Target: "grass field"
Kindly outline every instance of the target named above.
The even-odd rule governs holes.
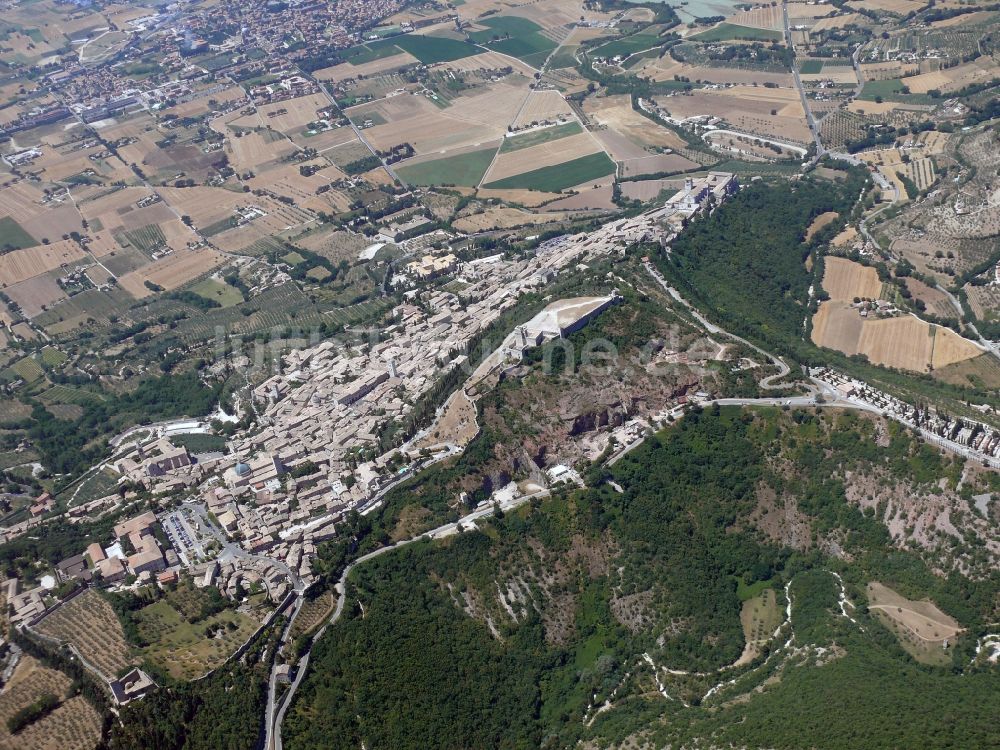
[[[81,481],[67,487],[57,495],[57,499],[61,504],[64,500],[68,505],[73,507],[114,494],[118,487],[119,475],[106,467],[91,474]]]
[[[192,433],[194,434],[175,435],[170,438],[173,445],[186,447],[193,454],[213,452],[224,452],[226,447],[226,441],[225,437],[218,435],[204,434]]]
[[[581,133],[583,129],[578,122],[571,122],[565,124],[532,131],[523,134],[515,135],[506,138],[500,148],[500,153],[505,153],[531,147]]]
[[[545,192],[558,192],[567,188],[604,177],[615,172],[615,164],[603,151],[559,164],[530,171],[502,179],[485,185],[486,189],[530,189]]]
[[[888,79],[875,81],[866,81],[863,90],[857,98],[864,101],[876,101],[880,100],[894,102],[917,104],[933,104],[937,101],[925,94],[912,94],[904,93],[904,85],[900,79]]]
[[[926,600],[916,601],[905,598],[892,589],[874,580],[867,587],[869,610],[875,612],[883,624],[896,635],[902,647],[918,661],[927,664],[943,666],[951,664],[951,656],[946,644],[953,641],[962,628],[955,620],[943,612],[932,602]]]
[[[150,644],[145,650],[146,657],[177,679],[191,679],[202,674],[224,662],[227,657],[253,633],[258,625],[252,619],[233,610],[225,610],[209,617],[192,623],[186,618],[165,598],[142,609],[138,614],[140,631]],[[210,637],[206,635],[210,631],[216,634]]]
[[[5,216],[0,219],[0,249],[19,249],[33,247],[39,243],[29,234],[12,218],[8,216]]]
[[[210,278],[205,278],[190,287],[190,291],[204,298],[212,300],[219,303],[223,307],[227,307],[244,302],[243,294],[237,289],[223,282]]]
[[[611,58],[619,56],[628,56],[640,51],[654,48],[663,42],[657,35],[639,33],[619,39],[613,40],[592,50],[591,55],[596,57]]]
[[[416,185],[453,185],[473,187],[477,185],[492,161],[495,153],[494,149],[489,148],[435,160],[399,167],[397,171],[404,181]]]
[[[799,67],[799,72],[805,74],[820,74],[823,68],[823,60],[807,59],[802,62]]]
[[[733,40],[771,41],[780,41],[783,36],[781,32],[774,30],[749,27],[726,23],[722,23],[712,29],[690,37],[690,39],[705,42],[711,42]]]
[[[498,52],[516,57],[534,65],[543,62],[549,53],[558,46],[556,42],[542,35],[542,27],[528,19],[511,16],[501,16],[478,21],[478,25],[488,26],[488,30],[474,32],[470,34],[472,40]]]

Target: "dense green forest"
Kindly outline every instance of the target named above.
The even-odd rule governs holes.
[[[246,750],[257,747],[263,735],[263,721],[270,661],[284,618],[278,618],[274,625],[257,638],[240,661],[223,666],[202,680],[166,686],[121,708],[121,721],[112,722],[110,731],[100,750],[133,750],[137,748],[170,748],[174,750]]]
[[[874,471],[914,489],[955,481],[961,462],[927,452],[906,431],[891,429],[888,448],[875,446],[873,419],[851,415],[716,409],[697,411],[628,455],[609,474],[622,493],[607,483],[586,490],[564,491],[444,542],[420,542],[357,567],[349,582],[346,615],[315,648],[308,673],[285,722],[285,745],[290,748],[358,748],[572,747],[587,737],[616,742],[641,732],[658,746],[701,738],[754,747],[985,747],[1000,741],[998,730],[982,719],[1000,697],[1000,674],[968,668],[974,639],[970,634],[956,643],[952,670],[917,664],[877,620],[859,607],[854,625],[839,615],[834,571],[841,571],[851,600],[860,601],[867,580],[886,581],[908,596],[931,598],[975,634],[993,615],[1000,577],[936,576],[918,554],[891,549],[884,526],[846,501],[842,483],[845,472]],[[713,671],[734,661],[743,648],[739,588],[773,587],[782,601],[789,581],[795,644],[744,669],[727,673],[741,680],[701,707],[701,697],[718,678],[679,677],[669,688],[688,698],[690,709],[661,697],[641,654],[678,670]],[[793,549],[770,542],[746,521],[764,485],[802,498],[815,538],[836,534],[854,562],[827,558],[815,548]],[[618,603],[632,598],[647,602],[644,616],[630,621],[615,614]],[[615,707],[587,727],[584,716],[620,685]],[[496,595],[513,587],[527,593],[503,606]],[[749,693],[746,703],[727,699]]]

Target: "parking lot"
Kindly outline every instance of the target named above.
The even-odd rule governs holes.
[[[170,542],[186,566],[191,564],[200,558],[204,557],[205,553],[200,539],[183,511],[175,511],[163,518],[162,525]]]

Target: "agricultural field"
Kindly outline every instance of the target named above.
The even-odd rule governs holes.
[[[215,278],[206,278],[192,285],[188,290],[204,298],[218,303],[223,307],[227,307],[244,302],[243,294],[237,289]]]
[[[225,262],[225,256],[207,247],[197,250],[178,250],[144,267],[140,270],[128,273],[119,279],[120,287],[139,299],[149,296],[155,292],[147,286],[147,282],[169,291],[177,288],[209,272]]]
[[[12,218],[8,216],[0,217],[0,248],[9,249],[18,249],[29,248],[39,243],[30,235]]]
[[[500,153],[504,153],[523,149],[583,133],[583,129],[577,121],[564,124],[546,127],[523,133],[514,134],[505,138],[500,148]]]
[[[822,283],[823,288],[833,300],[851,301],[855,298],[868,299],[879,299],[882,295],[883,284],[875,268],[863,265],[854,261],[834,256],[827,256],[824,261],[825,265]]]
[[[464,41],[449,38],[419,34],[408,34],[388,39],[366,43],[367,49],[372,51],[370,56],[352,58],[353,61],[365,62],[405,52],[415,58],[421,63],[427,65],[453,61],[481,53],[482,48]]]
[[[525,172],[483,185],[489,189],[524,189],[548,192],[560,192],[568,188],[603,179],[615,173],[615,163],[602,151],[559,164]]]
[[[932,602],[927,600],[915,601],[902,596],[892,589],[877,581],[871,581],[866,588],[869,610],[875,612],[879,619],[897,638],[904,649],[922,663],[945,667],[951,664],[951,655],[947,649],[962,629],[954,619],[943,612]]]
[[[552,167],[590,155],[603,153],[598,141],[588,133],[582,133],[511,152],[500,153],[484,178],[484,182],[489,185],[530,170],[536,171],[543,168]]]
[[[311,633],[332,613],[335,603],[333,591],[326,591],[311,599],[307,597],[292,627],[291,634],[292,641],[301,635]]]
[[[134,664],[122,627],[110,604],[94,591],[87,590],[43,619],[35,628],[41,634],[73,646],[84,660],[98,670],[106,680],[112,680],[127,667]]]
[[[414,185],[453,185],[473,187],[479,184],[493,160],[496,151],[493,147],[436,159],[418,162],[408,161],[396,169],[401,178]]]
[[[0,748],[7,750],[92,750],[100,740],[102,716],[82,695],[66,699],[71,683],[70,678],[63,673],[43,666],[31,656],[24,655],[0,695]],[[7,722],[15,714],[46,695],[55,697],[61,704],[51,713],[23,728],[15,736],[9,733]]]
[[[496,16],[477,21],[475,25],[487,27],[483,30],[473,32],[468,35],[475,42],[495,51],[518,58],[539,68],[558,43],[542,34],[542,27],[530,20],[516,16]]]
[[[775,631],[783,620],[783,613],[777,601],[776,591],[772,588],[765,588],[761,593],[744,600],[741,609],[740,618],[746,645],[743,653],[736,664],[749,663],[758,656],[763,648],[771,639]]]
[[[16,250],[0,255],[0,288],[4,288],[53,270],[69,266],[87,259],[87,255],[73,240],[58,240],[47,245],[43,244],[26,249]]]
[[[780,41],[783,36],[781,32],[774,29],[745,26],[724,22],[707,31],[693,35],[690,39],[705,42],[732,41],[736,40],[747,41]]]
[[[878,319],[861,317],[860,312],[845,301],[830,300],[822,303],[813,320],[812,339],[817,345],[838,350],[848,355],[863,354],[874,364],[921,373],[926,373],[979,357],[984,353],[978,345],[946,328],[929,323],[911,315]]]

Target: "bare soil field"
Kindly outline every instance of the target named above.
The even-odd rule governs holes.
[[[924,73],[904,78],[902,82],[914,93],[926,93],[934,88],[944,92],[954,91],[968,85],[988,81],[997,76],[1000,71],[991,59],[985,58],[982,62],[978,60],[948,69]]]
[[[316,71],[314,75],[322,81],[343,81],[363,76],[368,77],[416,64],[420,61],[405,51],[399,54],[356,65],[348,62]]]
[[[143,199],[148,199],[152,197],[152,193],[144,187],[126,187],[109,191],[84,202],[79,202],[78,206],[81,214],[92,226],[95,222],[100,222],[100,229],[113,231],[124,227],[125,222],[123,217],[135,208],[136,203]]]
[[[8,215],[20,224],[29,220],[38,214],[41,209],[41,202],[44,196],[41,190],[27,181],[17,181],[0,190],[0,215]]]
[[[837,219],[840,215],[836,212],[826,212],[814,218],[807,229],[805,237],[806,242],[810,241],[815,234],[826,226]]]
[[[566,218],[566,214],[559,212],[546,212],[534,213],[511,207],[489,208],[482,212],[457,219],[452,222],[455,228],[463,232],[476,232],[494,229],[504,229],[560,221]]]
[[[639,145],[667,148],[682,148],[686,146],[685,141],[672,131],[659,126],[654,122],[632,109],[630,96],[625,95],[605,97],[588,97],[584,104],[584,110],[588,116],[611,131],[624,135]]]
[[[448,399],[440,417],[428,433],[415,447],[419,449],[449,444],[453,444],[462,447],[468,445],[479,432],[476,407],[472,400],[467,396],[464,388],[459,388]]]
[[[904,64],[898,61],[886,61],[874,63],[862,63],[860,66],[862,74],[866,81],[873,81],[895,79],[907,75],[912,75],[919,72],[917,66],[913,65]]]
[[[983,349],[974,343],[951,330],[943,327],[937,327],[934,339],[933,353],[931,363],[933,369],[938,370],[963,361],[977,357],[983,354]]]
[[[39,245],[26,249],[13,251],[0,255],[0,288],[4,288],[47,272],[85,260],[87,256],[73,240],[59,240],[48,245]]]
[[[641,73],[657,81],[674,80],[674,76],[681,76],[696,82],[720,84],[753,84],[774,83],[783,87],[794,87],[794,80],[791,73],[764,71],[725,67],[711,67],[678,62],[667,55],[662,58],[652,58],[642,62]]]
[[[613,200],[613,187],[609,184],[581,189],[577,194],[562,198],[546,205],[549,210],[572,211],[601,210],[613,210],[617,208]]]
[[[178,250],[136,271],[128,273],[119,278],[119,285],[139,300],[154,293],[144,284],[147,280],[169,291],[175,289],[192,280],[207,273],[225,262],[225,256],[209,248],[202,248],[196,251]]]
[[[923,5],[920,0],[865,0],[862,2],[856,0],[845,4],[855,10],[863,8],[884,10],[904,16],[912,11],[919,10]]]
[[[262,172],[264,165],[274,162],[296,151],[295,145],[289,141],[283,138],[276,140],[262,132],[250,131],[238,137],[232,136],[227,139],[227,150],[230,154],[233,168],[239,173],[243,173],[247,171]]]
[[[859,342],[864,321],[855,309],[845,302],[829,300],[822,303],[813,318],[812,324],[811,339],[816,345],[840,351],[850,356],[859,353]]]
[[[60,301],[67,298],[66,294],[49,274],[43,274],[13,285],[4,289],[4,293],[14,302],[18,304],[23,315],[29,318],[33,318]]]
[[[915,601],[905,598],[890,588],[878,582],[869,582],[866,591],[870,610],[875,611],[886,625],[899,639],[902,646],[917,659],[925,663],[940,664],[951,662],[946,656],[946,642],[954,642],[955,637],[963,630],[957,621],[943,612],[930,600]]]
[[[726,19],[730,23],[743,26],[766,29],[778,29],[783,28],[783,17],[781,5],[765,5],[738,12]]]
[[[482,180],[484,184],[532,170],[555,165],[601,151],[601,147],[592,135],[586,132],[511,152],[500,153]]]
[[[521,112],[513,124],[515,128],[524,127],[534,122],[552,121],[560,118],[575,119],[572,109],[560,93],[553,90],[540,90],[531,92]]]
[[[868,357],[875,364],[906,369],[917,372],[926,372],[933,356],[934,342],[933,329],[929,324],[913,316],[908,315],[903,317],[866,321],[862,329],[857,349]]]
[[[159,190],[163,198],[181,214],[190,216],[197,227],[202,228],[231,215],[236,206],[247,203],[247,196],[220,188],[197,186],[188,188],[172,188],[166,187]]]
[[[405,142],[410,143],[419,154],[443,152],[500,138],[524,100],[526,92],[522,89],[499,82],[483,93],[456,99],[448,109],[440,109],[423,96],[402,95],[378,102],[374,107],[386,121],[386,125],[378,125],[365,130],[366,138],[377,148],[384,150]],[[366,112],[374,105],[365,105]],[[356,114],[352,111],[352,119],[356,119]]]
[[[652,175],[662,173],[681,172],[689,170],[696,169],[699,165],[678,154],[667,154],[663,155],[650,155],[639,158],[622,161],[621,175],[625,176]]]
[[[697,90],[688,94],[659,98],[657,102],[675,117],[684,118],[701,115],[711,115],[719,117],[743,131],[804,143],[809,140],[810,134],[799,97],[794,89],[774,89],[740,85],[716,91]]]
[[[662,191],[668,194],[675,192],[683,187],[683,179],[657,179],[655,180],[647,180],[623,182],[621,186],[622,194],[631,200],[648,201],[655,200]]]
[[[908,277],[905,281],[908,289],[915,298],[923,301],[929,313],[944,318],[955,316],[955,311],[944,292],[938,290],[913,277]]]
[[[273,103],[258,107],[258,113],[263,123],[278,131],[285,132],[300,128],[317,119],[317,110],[331,105],[329,100],[324,94],[312,94],[305,96]]]
[[[857,13],[847,13],[830,18],[824,18],[818,19],[811,25],[811,30],[816,32],[845,27],[849,25],[862,25],[865,17]]]
[[[477,196],[484,199],[492,198],[528,207],[535,207],[562,198],[562,194],[518,189],[507,189],[503,190],[482,188],[477,191]]]
[[[109,680],[114,679],[121,670],[132,663],[122,627],[110,605],[95,591],[86,591],[58,609],[40,622],[35,628],[39,633],[74,646],[85,660],[96,668]]]

